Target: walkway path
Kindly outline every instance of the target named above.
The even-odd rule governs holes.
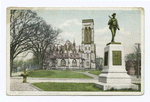
[[[10,91],[40,91],[40,90],[29,83],[22,83],[22,79],[20,77],[19,81],[18,79],[11,78],[10,83]]]
[[[135,75],[130,75],[131,79],[131,82],[134,83],[141,83],[141,77],[137,78],[137,76]],[[96,80],[98,80],[98,75],[90,74],[89,71],[83,72],[75,71],[75,72],[84,74],[94,78]]]
[[[27,82],[31,83],[44,82],[68,82],[81,83],[92,83],[96,81],[95,79],[79,78],[34,78],[28,77],[27,80]],[[11,80],[21,80],[22,81],[23,80],[22,77],[12,77]]]
[[[93,74],[90,74],[89,71],[83,72],[75,71],[75,72],[87,75],[94,78],[96,80],[98,80],[98,76]]]
[[[141,83],[141,75],[138,79],[136,75],[130,75],[131,79],[131,82],[134,83]]]
[[[10,79],[10,91],[41,91],[41,90],[37,88],[30,83],[29,82],[25,83],[22,83],[23,79],[21,76],[18,75],[20,75],[24,72],[18,72],[16,73],[12,73],[13,78],[12,76]]]

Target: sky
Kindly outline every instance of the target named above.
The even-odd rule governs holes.
[[[63,39],[64,43],[66,40],[71,40],[69,41],[73,42],[75,38],[76,46],[81,45],[82,31],[82,19],[93,19],[94,21],[94,42],[96,45],[96,53],[98,57],[103,57],[104,55],[104,47],[106,47],[106,44],[110,42],[112,37],[111,32],[109,29],[109,27],[108,23],[109,19],[108,15],[110,15],[110,16],[114,13],[116,13],[116,18],[118,21],[118,25],[119,23],[120,30],[117,30],[115,38],[116,43],[117,42],[121,42],[124,48],[124,51],[125,55],[133,52],[135,43],[141,43],[141,11],[139,10],[34,10],[38,15],[39,16],[43,18],[47,23],[47,24],[51,24],[52,26],[56,28],[60,28],[63,31],[58,38]]]

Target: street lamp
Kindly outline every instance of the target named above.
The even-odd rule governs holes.
[[[137,54],[137,78],[139,78],[139,56],[140,50],[139,52],[140,47],[140,43],[135,43],[135,45],[138,45]]]

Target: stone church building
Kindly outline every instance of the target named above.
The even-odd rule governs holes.
[[[82,40],[81,45],[77,46],[76,45],[75,40],[72,44],[68,39],[64,45],[58,46],[54,45],[52,49],[53,51],[50,52],[50,56],[48,56],[48,60],[49,64],[47,68],[48,69],[94,69],[92,70],[96,69],[96,44],[94,44],[94,23],[93,19],[86,19],[82,20]]]

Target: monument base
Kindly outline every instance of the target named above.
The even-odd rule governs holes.
[[[107,45],[104,49],[104,66],[103,70],[102,70],[98,80],[99,82],[94,83],[96,86],[104,90],[108,90],[112,88],[117,89],[127,89],[131,88],[137,90],[138,90],[138,86],[131,83],[131,78],[127,73],[126,69],[125,68],[125,62],[124,57],[123,46],[120,44],[109,44],[111,45]]]
[[[115,44],[121,44],[121,42],[110,42],[106,45]]]
[[[134,90],[138,90],[138,86],[133,84],[110,84],[99,82],[95,82],[94,85],[95,85],[99,88],[103,90],[109,90],[113,88],[114,89],[130,89],[130,88]]]

